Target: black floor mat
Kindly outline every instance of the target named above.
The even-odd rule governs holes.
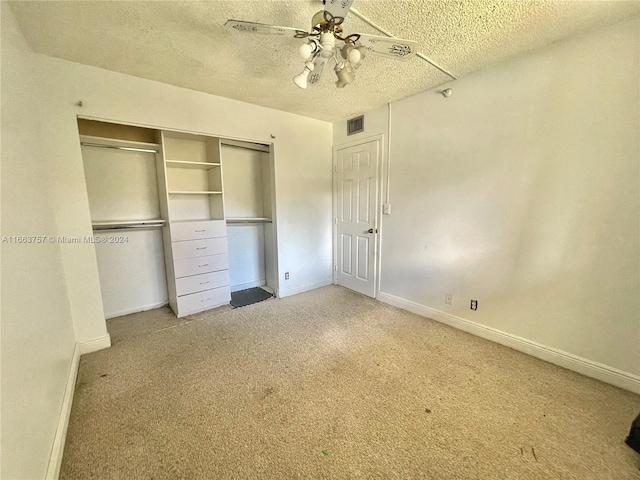
[[[245,306],[260,302],[272,297],[273,295],[259,287],[256,287],[248,289],[234,292],[231,293],[231,301],[230,303],[232,307],[236,308]]]

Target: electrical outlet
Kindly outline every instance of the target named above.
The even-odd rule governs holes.
[[[470,306],[471,310],[477,310],[478,306],[478,302],[479,301],[471,299],[471,304]]]
[[[285,277],[284,275],[285,280],[289,280],[290,276],[289,272],[285,272]]]
[[[383,214],[386,215],[390,215],[391,213],[391,204],[387,203],[388,204],[383,204]]]
[[[452,305],[452,303],[453,295],[450,293],[446,293],[445,302],[446,304],[451,305]]]

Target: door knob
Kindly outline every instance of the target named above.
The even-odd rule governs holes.
[[[376,233],[378,233],[378,231],[376,228],[375,230],[372,228],[367,231],[367,232],[371,234]]]

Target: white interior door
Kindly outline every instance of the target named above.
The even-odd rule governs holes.
[[[337,150],[336,170],[337,182],[336,200],[337,212],[336,223],[337,227],[337,284],[375,298],[376,261],[378,185],[378,171],[380,142],[375,140],[364,144]]]

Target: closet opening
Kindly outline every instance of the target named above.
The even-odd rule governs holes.
[[[225,175],[225,205],[229,251],[231,305],[235,307],[245,306],[270,298],[275,292],[270,285],[274,284],[275,267],[272,263],[274,246],[273,221],[271,190],[271,169],[270,150],[268,146],[227,141],[223,140],[221,150],[222,167]]]
[[[278,290],[276,227],[275,221],[274,157],[271,145],[212,136],[125,125],[82,118],[77,118],[98,266],[105,319],[169,305],[175,314],[180,317],[226,305],[241,306],[272,297]]]

